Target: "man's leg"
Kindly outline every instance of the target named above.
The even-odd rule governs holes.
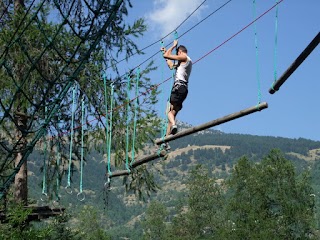
[[[171,127],[176,124],[175,120],[179,110],[178,109],[177,107],[171,104],[170,109],[170,111],[168,113],[168,125],[167,129],[166,136],[170,135],[171,131]]]

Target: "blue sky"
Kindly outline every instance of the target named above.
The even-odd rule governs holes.
[[[300,137],[320,141],[320,111],[319,107],[320,75],[320,47],[319,45],[282,86],[279,91],[272,95],[268,91],[274,80],[274,64],[276,8],[256,22],[258,50],[258,72],[261,77],[257,78],[257,66],[255,46],[254,24],[215,51],[194,65],[190,80],[188,97],[183,108],[179,114],[177,119],[195,126],[256,105],[258,101],[258,80],[260,81],[261,101],[269,103],[269,108],[264,110],[213,128],[228,133],[233,133],[294,138]],[[278,35],[276,66],[278,77],[286,70],[320,30],[320,20],[319,16],[320,0],[285,0],[278,5]],[[252,0],[233,0],[216,13],[179,39],[179,43],[187,46],[191,58],[195,61],[222,43],[251,22],[254,18],[254,6]],[[138,0],[132,1],[133,7],[129,13],[129,19],[146,18],[148,26],[148,31],[143,38],[137,39],[138,46],[142,48],[158,40],[176,28],[203,0]],[[178,29],[178,34],[182,34],[226,2],[228,0],[207,0],[201,8]],[[141,57],[133,57],[127,62],[119,63],[119,68],[123,73],[158,51],[160,47],[160,42],[145,50],[145,55]],[[170,71],[166,68],[162,79],[163,60],[159,53],[154,60],[159,69],[150,75],[155,83],[159,83],[170,76]],[[275,4],[275,0],[264,1],[258,0],[256,4],[256,16],[262,14]],[[170,44],[172,37],[164,39],[165,44]],[[166,89],[170,89],[170,82],[163,85]]]

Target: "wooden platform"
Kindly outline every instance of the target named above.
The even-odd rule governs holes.
[[[41,219],[45,219],[51,217],[60,215],[64,212],[65,208],[51,208],[48,206],[27,206],[26,209],[31,209],[32,212],[28,215],[27,222],[36,221],[40,221]],[[1,222],[5,222],[7,221],[6,218],[7,218],[6,214],[4,210],[0,211],[0,220]]]

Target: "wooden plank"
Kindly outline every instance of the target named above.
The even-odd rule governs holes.
[[[300,65],[309,55],[312,51],[316,48],[320,41],[320,32],[318,32],[318,33],[315,37],[304,50],[296,59],[291,65],[283,74],[273,85],[269,90],[269,93],[272,94],[279,90],[279,89],[281,86],[291,75]]]
[[[65,208],[56,208],[52,209],[48,206],[26,206],[23,208],[30,209],[31,209],[32,212],[29,214],[26,220],[27,222],[34,221],[39,221],[39,220],[51,217],[60,215],[64,212]],[[0,210],[0,221],[5,222],[7,221],[7,218],[6,211],[2,210],[1,212]]]
[[[163,157],[168,153],[164,150],[161,150],[161,151],[144,157],[138,160],[137,160],[131,165],[130,170],[134,169],[134,168],[146,163],[154,160],[161,157]],[[127,170],[122,170],[118,171],[114,171],[110,176],[107,172],[107,177],[110,178],[116,177],[119,176],[125,176],[130,174],[131,173]]]
[[[165,142],[169,142],[188,135],[204,130],[230,121],[247,115],[255,112],[260,111],[268,107],[268,103],[264,102],[257,105],[240,111],[217,119],[198,126],[193,127],[182,131],[177,133],[178,134],[166,136],[165,138],[160,138],[155,140],[155,144],[159,145]]]

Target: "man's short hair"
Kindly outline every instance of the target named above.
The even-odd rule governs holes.
[[[181,45],[177,48],[177,52],[180,50],[185,53],[187,53],[187,48],[185,46]]]

